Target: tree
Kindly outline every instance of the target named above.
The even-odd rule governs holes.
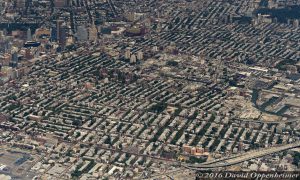
[[[207,158],[208,157],[203,157],[203,156],[199,158],[192,156],[190,157],[189,158],[189,162],[192,163],[202,163],[206,162]]]
[[[182,110],[181,106],[180,108],[179,106],[174,112],[174,116],[178,116]]]
[[[175,24],[178,24],[180,21],[180,17],[177,17],[175,20]]]
[[[107,138],[104,143],[106,144],[110,144],[111,146],[111,138],[108,134]]]
[[[161,102],[159,103],[158,103],[152,106],[150,109],[151,112],[160,113],[164,111],[166,109],[167,105],[166,103]]]
[[[173,60],[170,60],[166,62],[166,65],[171,66],[178,66],[178,62]]]
[[[16,101],[17,100],[17,96],[16,95],[12,95],[7,98],[10,100],[15,100]]]
[[[294,157],[293,162],[294,165],[298,166],[300,161],[300,153],[299,152],[295,152],[294,156],[292,157]]]
[[[75,136],[76,138],[80,137],[81,133],[78,131],[77,131]]]
[[[218,128],[216,127],[212,127],[212,132],[215,133],[217,132]]]
[[[72,123],[72,125],[76,126],[80,126],[82,123],[82,121],[78,119],[74,119]]]
[[[67,51],[76,51],[77,49],[77,47],[73,44],[69,45],[67,45],[66,48]]]
[[[66,156],[72,156],[72,150],[68,150],[66,153]]]

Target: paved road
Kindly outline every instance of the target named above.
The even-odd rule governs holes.
[[[249,160],[265,156],[271,154],[275,153],[294,148],[299,147],[300,147],[300,142],[296,142],[296,143],[289,144],[278,146],[262,149],[251,151],[241,154],[236,155],[229,157],[223,158],[213,161],[208,162],[201,164],[189,165],[191,164],[184,164],[183,166],[187,168],[192,169],[207,168],[207,169],[223,167],[229,166],[243,162]]]
[[[259,120],[243,119],[237,119],[235,120],[244,121],[251,122],[258,123],[256,122],[261,123],[272,124],[276,124],[285,123],[283,124],[290,123],[300,121],[300,118],[289,118],[288,120],[284,121],[281,120],[277,121],[273,121]]]

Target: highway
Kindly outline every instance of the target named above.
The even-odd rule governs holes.
[[[279,120],[280,121],[275,121],[259,120],[243,119],[237,119],[235,120],[247,122],[259,123],[274,124],[278,124],[283,123],[283,124],[296,122],[299,121],[300,121],[300,118],[289,118],[289,119],[285,121]]]
[[[201,168],[202,169],[207,169],[224,167],[233,165],[241,163],[245,161],[261,157],[279,152],[286,150],[291,149],[298,147],[300,147],[300,142],[296,142],[296,143],[289,144],[267,148],[256,150],[251,151],[241,154],[236,155],[229,157],[223,158],[208,162],[200,164],[192,164],[194,165],[188,164],[181,164],[185,167],[190,169],[194,169],[196,170]]]

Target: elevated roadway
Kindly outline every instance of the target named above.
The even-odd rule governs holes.
[[[207,162],[200,164],[182,164],[184,167],[197,170],[198,169],[208,169],[224,167],[233,165],[241,163],[245,161],[246,161],[257,158],[276,153],[286,150],[296,148],[296,147],[300,147],[300,142],[294,142],[296,143],[287,144],[279,146],[275,146],[273,147],[256,150],[251,151],[244,153],[232,156],[219,159],[213,161]]]

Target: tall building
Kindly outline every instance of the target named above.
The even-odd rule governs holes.
[[[7,36],[8,32],[7,29],[3,29],[3,36]]]
[[[97,37],[98,33],[97,28],[96,27],[94,23],[93,23],[91,27],[89,29],[89,39],[90,41],[94,41],[97,40],[97,39],[98,35]]]
[[[131,49],[130,48],[126,48],[125,55],[125,59],[130,59],[131,57]]]
[[[231,14],[230,13],[228,19],[229,17],[228,21],[229,19],[229,23],[233,23],[233,15]]]
[[[27,34],[27,41],[31,41],[32,39],[31,29],[29,28],[28,27]]]
[[[88,32],[85,26],[81,25],[79,27],[78,25],[76,36],[78,41],[87,41],[88,39]]]
[[[57,29],[56,25],[52,25],[50,35],[50,41],[55,42],[57,41]]]
[[[11,59],[10,66],[13,67],[17,67],[18,63],[18,49],[17,48],[13,48],[11,52]]]
[[[137,56],[138,61],[139,60],[143,60],[143,52],[142,51],[138,51]]]
[[[287,19],[287,24],[290,25],[291,25],[291,19]]]
[[[57,38],[59,45],[63,48],[65,47],[67,38],[67,27],[65,23],[63,22],[65,21],[58,20],[57,23]]]
[[[131,55],[130,59],[130,63],[136,63],[136,55],[134,54],[132,55]]]
[[[263,16],[262,18],[262,14],[259,13],[257,19],[258,24],[262,22]]]
[[[59,40],[60,35],[61,27],[64,22],[63,20],[57,20],[56,23],[56,35],[57,37],[56,38],[58,42]]]
[[[293,23],[293,27],[295,28],[299,28],[299,20],[297,19],[295,19]]]

